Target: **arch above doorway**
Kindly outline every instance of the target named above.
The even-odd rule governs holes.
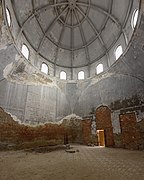
[[[99,144],[100,146],[102,141],[103,143],[103,145],[109,147],[115,146],[114,145],[114,141],[113,130],[111,118],[111,111],[107,106],[103,106],[103,105],[99,107],[96,110],[96,124],[98,135]],[[103,139],[104,137],[104,140],[101,141],[101,139]],[[103,135],[102,133],[103,131]]]

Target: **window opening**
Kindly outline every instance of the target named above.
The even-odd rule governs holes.
[[[123,52],[122,47],[120,44],[116,49],[115,52],[116,60],[121,56]]]
[[[48,65],[44,63],[42,63],[41,69],[41,73],[42,72],[46,74],[48,74]]]
[[[131,24],[133,29],[136,27],[137,21],[138,20],[139,10],[137,9],[133,12]]]
[[[21,51],[25,58],[28,59],[29,59],[29,50],[27,46],[23,44],[22,46],[22,50]]]
[[[10,12],[8,8],[6,8],[6,15],[7,21],[9,28],[11,25],[11,17]]]
[[[60,79],[65,80],[66,80],[66,72],[62,71],[60,73]]]
[[[80,80],[84,79],[84,71],[80,71],[78,74],[78,80]]]
[[[96,73],[99,74],[103,72],[103,64],[99,64],[96,68]]]

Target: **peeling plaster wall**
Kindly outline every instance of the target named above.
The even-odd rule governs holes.
[[[57,123],[46,123],[42,125],[36,126],[27,126],[23,124],[19,124],[16,120],[14,121],[13,117],[9,114],[5,112],[1,107],[0,110],[0,130],[1,128],[0,135],[0,151],[3,150],[16,150],[34,148],[48,146],[52,147],[68,143],[86,143],[91,142],[90,133],[90,128],[89,128],[91,124],[90,120],[88,125],[86,120],[82,120],[80,117],[73,115],[68,116],[61,120],[61,122]],[[86,136],[89,135],[89,137]]]
[[[107,77],[95,83],[91,83],[85,88],[81,87],[80,85],[79,90],[80,91],[81,90],[80,96],[78,98],[74,97],[76,98],[74,114],[75,113],[79,115],[84,116],[91,113],[93,109],[103,104],[108,106],[112,109],[115,110],[129,107],[138,106],[144,104],[144,83],[137,79],[129,76],[115,74],[110,77]]]
[[[103,104],[108,106],[114,110],[120,109],[124,109],[128,107],[143,106],[144,104],[144,59],[143,61],[144,53],[144,21],[143,8],[141,5],[141,17],[139,21],[139,27],[135,31],[132,38],[131,42],[130,42],[128,51],[116,62],[112,65],[110,69],[105,73],[103,73],[96,78],[92,78],[87,80],[83,83],[78,83],[77,93],[80,90],[80,94],[76,99],[75,104],[76,104],[74,112],[75,113],[83,116],[89,114],[94,109],[99,106]],[[125,101],[125,103],[122,102]],[[142,3],[143,5],[143,0]]]
[[[128,107],[139,107],[139,114],[138,118],[141,119],[144,115],[140,109],[144,104],[144,59],[143,61],[144,53],[144,16],[142,15],[139,27],[136,30],[130,43],[128,52],[118,61],[113,64],[107,72],[93,78],[82,81],[68,81],[68,83],[61,81],[57,81],[57,79],[53,79],[49,76],[48,78],[43,75],[35,68],[31,64],[31,63],[24,60],[17,52],[17,51],[6,33],[5,37],[1,38],[0,57],[0,106],[4,108],[8,112],[14,115],[23,122],[33,124],[43,123],[49,121],[57,121],[69,114],[74,113],[80,116],[84,116],[94,112],[97,107],[103,104],[109,106],[113,113],[113,125],[116,133],[120,132],[118,122],[118,113]],[[3,74],[6,66],[14,62],[11,76],[5,80]],[[33,75],[38,72],[38,84],[33,83]],[[17,72],[18,68],[23,62],[25,65],[23,72]],[[45,80],[52,80],[53,85],[45,85]],[[15,71],[18,76],[13,76]],[[3,24],[3,29],[6,29]],[[25,78],[30,77],[30,80]],[[19,58],[15,58],[20,56]]]
[[[56,85],[56,80],[49,77],[42,73],[32,65],[30,61],[28,61],[20,54],[18,52],[14,45],[9,32],[3,20],[2,9],[0,3],[0,23],[1,27],[0,36],[0,106],[4,108],[9,114],[16,116],[21,122],[29,124],[38,124],[52,121],[57,120],[57,121],[65,116],[65,115],[70,114],[70,108],[65,96],[65,90],[63,90]]]
[[[82,84],[78,83],[77,91],[81,92],[79,96],[76,97],[74,113],[80,116],[85,116],[89,114],[95,113],[95,109],[102,105],[106,105],[111,109],[112,113],[112,117],[113,131],[117,134],[121,133],[119,121],[119,115],[132,112],[136,113],[137,122],[141,122],[144,118],[144,59],[143,61],[144,53],[144,16],[142,11],[142,15],[140,21],[139,27],[134,33],[133,37],[129,46],[129,49],[125,55],[121,57],[119,61],[115,62],[111,68],[106,73],[102,73],[98,78],[92,78],[86,81]]]
[[[66,99],[65,94],[61,92],[61,90],[55,87],[37,86],[24,85],[15,83],[8,82],[4,80],[0,82],[0,106],[4,108],[5,110],[13,115],[17,116],[18,119],[22,122],[28,124],[38,124],[48,122],[53,122],[54,120],[58,120],[62,118],[68,114],[70,114],[70,110],[69,105]]]
[[[70,114],[70,110],[69,105],[65,96],[66,89],[62,82],[59,88],[56,84],[56,80],[46,76],[45,74],[41,73],[35,68],[31,64],[31,63],[25,60],[21,55],[17,54],[17,50],[15,48],[13,44],[7,43],[7,44],[3,43],[2,42],[0,50],[0,106],[4,108],[9,113],[16,116],[21,122],[28,124],[37,124],[54,121],[55,120],[57,121],[67,115]],[[6,35],[5,39],[6,42],[9,42]]]

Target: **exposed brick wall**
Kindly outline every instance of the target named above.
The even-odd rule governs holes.
[[[5,112],[0,107],[0,149],[7,149],[7,146],[3,146],[3,144],[10,145],[12,144],[14,149],[32,148],[34,147],[51,145],[64,144],[64,138],[67,134],[69,143],[82,143],[87,145],[90,144],[97,144],[97,137],[91,134],[91,120],[77,120],[73,121],[73,120],[69,123],[66,122],[59,125],[57,124],[47,124],[39,126],[33,127],[29,126],[21,125],[14,121],[10,115]],[[119,141],[119,147],[124,147],[130,149],[140,149],[140,150],[144,149],[144,119],[137,124],[135,114],[131,113],[132,114],[121,115],[120,117],[122,125],[124,119],[123,132],[127,132],[124,134],[114,135],[115,141]],[[98,126],[100,129],[104,129],[107,137],[106,142],[108,140],[110,144],[113,137],[112,129],[108,125],[108,123],[105,123],[104,118],[107,120],[109,113],[106,112],[106,116],[102,114],[106,111],[102,110],[97,113],[99,120],[102,119]]]
[[[91,142],[91,120],[82,120],[82,128],[83,140],[84,144],[90,144]]]
[[[96,110],[96,120],[97,128],[98,130],[107,128],[111,128],[112,127],[111,118],[111,111],[107,108],[109,107],[103,106],[102,106]]]
[[[15,149],[31,148],[35,146],[55,145],[59,144],[63,144],[64,139],[64,135],[66,131],[66,130],[62,125],[52,124],[48,124],[41,126],[33,127],[22,125],[19,124],[12,119],[11,116],[4,112],[5,111],[0,110],[0,140],[1,144],[5,143],[6,144],[13,144]]]
[[[120,122],[122,134],[122,141],[125,148],[132,149],[139,149],[139,146],[141,137],[140,132],[137,126],[136,116],[135,113],[126,113],[128,114],[124,114],[120,115]]]
[[[111,119],[111,112],[109,108],[105,106],[103,106],[99,107],[96,111],[96,124],[97,130],[104,130],[105,132],[105,144],[107,147],[114,146],[114,142],[113,129]]]
[[[14,121],[10,115],[5,112],[0,107],[0,147],[3,143],[10,144],[14,144],[14,148],[16,149],[31,148],[39,146],[54,145],[60,144],[64,144],[64,139],[67,134],[68,142],[71,143],[88,143],[90,142],[91,126],[91,122],[90,120],[86,121],[77,120],[73,121],[73,120],[68,123],[65,121],[61,124],[60,125],[56,124],[47,124],[39,126],[34,127],[22,125],[18,124],[18,122]]]
[[[142,150],[144,149],[144,119],[142,120],[141,121],[137,123],[137,128],[139,129],[140,135],[139,145],[139,149]]]

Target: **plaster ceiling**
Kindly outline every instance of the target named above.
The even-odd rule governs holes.
[[[48,61],[52,63],[61,67],[69,67],[71,68],[87,66],[97,61],[104,56],[108,58],[109,54],[108,53],[111,48],[117,41],[121,34],[123,35],[126,41],[125,35],[124,28],[127,22],[132,6],[133,0],[11,0],[15,15],[21,30],[20,29],[20,33],[23,33],[29,43],[38,54],[43,57]]]

